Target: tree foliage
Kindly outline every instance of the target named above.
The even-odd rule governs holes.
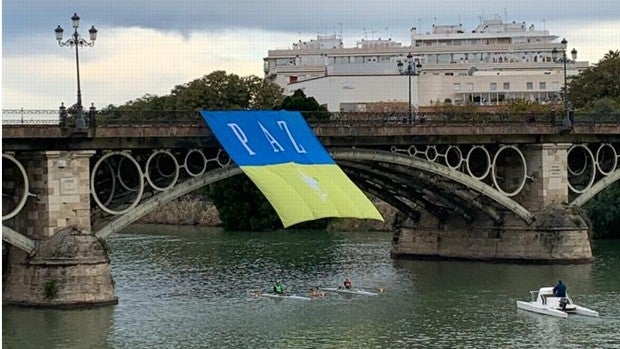
[[[570,82],[569,91],[569,97],[575,107],[583,109],[590,112],[603,114],[610,113],[620,113],[620,51],[609,51],[599,62],[581,73]],[[620,238],[620,231],[618,227],[620,223],[620,183],[616,182],[598,195],[585,206],[593,226],[593,236],[599,238]]]
[[[568,93],[569,93],[569,99],[575,108],[584,108],[589,109],[593,107],[597,100],[606,99],[611,99],[617,103],[620,102],[620,51],[610,51],[597,63],[586,69],[570,81]]]
[[[241,77],[235,74],[228,74],[223,71],[215,71],[207,75],[184,84],[175,86],[168,95],[163,96],[147,95],[119,106],[107,106],[101,113],[111,118],[135,120],[176,120],[200,117],[196,111],[203,110],[262,109],[273,109],[281,104],[284,97],[280,87],[255,76]]]
[[[225,230],[239,230],[250,231],[282,228],[282,224],[272,206],[249,178],[243,175],[241,175],[218,182],[211,186],[209,195],[218,209],[223,226]]]
[[[598,194],[594,200],[588,203],[585,207],[587,211],[593,226],[593,237],[598,238],[620,238],[620,214],[620,183],[618,182],[609,187],[604,191]]]
[[[301,111],[305,118],[309,122],[327,120],[330,118],[330,114],[325,106],[319,104],[314,97],[307,97],[302,90],[299,89],[294,91],[293,95],[285,97],[278,109],[281,109],[291,111]]]

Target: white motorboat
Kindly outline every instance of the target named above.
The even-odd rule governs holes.
[[[557,297],[553,291],[553,287],[543,287],[536,291],[530,291],[531,298],[529,302],[523,301],[517,301],[517,308],[537,313],[564,318],[567,318],[569,314],[573,314],[580,315],[597,317],[599,316],[598,312],[578,305],[574,304],[570,297],[566,293],[566,297]]]

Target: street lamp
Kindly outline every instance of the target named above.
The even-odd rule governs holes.
[[[563,63],[563,72],[564,82],[563,91],[564,113],[563,126],[569,127],[573,125],[570,118],[570,112],[568,96],[567,89],[567,63],[574,63],[577,58],[577,50],[573,48],[571,51],[571,59],[568,59],[566,53],[567,44],[567,40],[564,38],[561,42],[562,48],[561,57],[559,52],[556,47],[552,51],[552,57],[554,62]]]
[[[74,32],[68,40],[64,42],[62,40],[64,30],[59,26],[55,29],[56,39],[61,47],[66,46],[71,47],[75,46],[75,51],[77,74],[77,102],[75,106],[76,110],[75,124],[77,129],[85,129],[85,121],[83,113],[83,109],[81,95],[80,79],[79,60],[79,52],[78,48],[86,46],[91,47],[93,46],[96,39],[97,31],[93,25],[89,30],[90,41],[84,40],[80,35],[77,30],[79,26],[80,17],[75,12],[71,19]]]
[[[410,52],[406,57],[405,61],[398,60],[397,63],[398,70],[401,75],[408,75],[408,94],[409,98],[408,117],[408,123],[411,124],[413,123],[412,107],[411,94],[411,76],[417,76],[422,66],[418,60],[413,60],[413,56]]]

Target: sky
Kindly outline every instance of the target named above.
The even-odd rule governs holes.
[[[177,85],[186,83],[217,70],[244,76],[255,75],[263,78],[263,60],[269,49],[290,48],[293,42],[311,40],[318,34],[342,34],[345,47],[353,46],[361,39],[389,38],[410,46],[409,31],[412,26],[430,32],[432,24],[462,24],[470,31],[483,19],[498,17],[512,21],[534,24],[537,29],[546,29],[552,34],[568,40],[568,49],[577,48],[578,59],[596,63],[608,50],[620,50],[620,1],[616,0],[509,0],[395,0],[315,0],[311,1],[279,0],[110,0],[106,1],[80,0],[2,0],[2,109],[57,109],[62,101],[68,106],[75,103],[77,91],[75,48],[59,47],[54,30],[59,24],[64,30],[64,41],[73,33],[70,17],[76,12],[81,18],[79,32],[84,38],[88,38],[88,29],[94,25],[99,33],[94,46],[80,49],[79,53],[82,100],[84,105],[102,108],[111,104],[120,105],[148,94],[165,96]]]

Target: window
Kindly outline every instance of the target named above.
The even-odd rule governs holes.
[[[553,82],[552,85],[552,89],[553,91],[557,91],[560,90],[560,87],[558,82]]]
[[[466,91],[473,91],[474,85],[473,83],[467,83],[466,86]]]
[[[526,90],[533,90],[533,82],[526,82]]]
[[[490,83],[490,90],[492,91],[496,91],[497,89],[497,83]]]
[[[460,83],[454,83],[453,86],[453,90],[455,91],[459,91],[461,90],[461,86]]]
[[[506,90],[510,90],[510,83],[508,82],[504,82],[503,85],[503,89]]]
[[[546,90],[546,82],[539,82],[539,89],[542,90]]]

